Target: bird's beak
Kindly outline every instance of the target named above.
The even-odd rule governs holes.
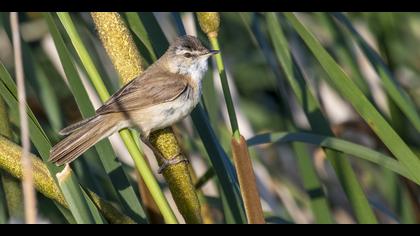
[[[209,57],[219,53],[221,52],[218,50],[211,50],[211,49],[207,51],[202,53],[201,56],[205,58],[209,58]]]
[[[214,55],[220,53],[220,51],[218,50],[209,50],[209,53],[207,54]]]

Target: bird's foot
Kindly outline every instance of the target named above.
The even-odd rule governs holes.
[[[162,164],[159,168],[158,173],[161,174],[162,174],[165,169],[172,165],[174,165],[183,162],[189,163],[189,160],[180,153],[179,153],[168,159],[164,158],[162,158],[163,163]]]

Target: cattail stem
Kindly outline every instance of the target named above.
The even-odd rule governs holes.
[[[249,154],[247,145],[245,140],[240,133],[234,105],[230,91],[226,73],[221,53],[220,53],[215,56],[217,68],[221,79],[222,87],[232,130],[232,138],[231,143],[234,162],[237,172],[242,197],[244,201],[245,209],[248,220],[248,223],[257,223],[261,224],[265,222],[262,209],[251,160]],[[208,37],[213,49],[220,50],[218,39],[218,33],[220,25],[220,17],[218,12],[199,12],[197,15],[201,29]]]
[[[37,156],[29,153],[29,157],[33,164],[34,188],[48,198],[67,208],[69,208],[61,192],[46,166]],[[22,179],[23,175],[21,162],[22,154],[22,148],[4,137],[0,135],[0,168],[15,178]],[[104,217],[111,223],[118,223],[131,224],[136,223],[130,218],[123,214],[109,203],[98,196],[94,193],[88,190],[86,192],[90,197]]]
[[[123,129],[119,133],[130,154],[134,161],[137,170],[144,180],[152,195],[159,207],[167,223],[177,223],[177,220],[170,207],[150,169],[148,167],[143,156],[132,135],[128,129]],[[58,16],[69,36],[90,78],[102,101],[105,102],[110,96],[88,52],[82,41],[68,12],[57,12]],[[95,23],[97,27],[100,25],[107,26],[108,24],[107,20],[114,19],[116,18],[102,17],[99,23]],[[129,49],[130,42],[125,42],[127,46],[119,49],[122,50],[126,50],[132,52],[134,51]],[[104,47],[111,46],[112,44],[105,43]],[[125,39],[118,35],[116,39]],[[124,25],[121,23],[114,26],[116,27]],[[109,27],[105,27],[102,29],[110,29]],[[113,41],[104,41],[108,43]],[[119,13],[111,13],[115,15]],[[138,53],[136,50],[134,53]]]
[[[37,212],[36,207],[36,198],[35,191],[33,187],[33,182],[32,163],[29,157],[29,151],[30,147],[28,119],[26,109],[26,98],[24,77],[20,38],[18,15],[17,11],[10,14],[14,52],[14,56],[16,73],[17,87],[18,91],[19,111],[20,116],[21,138],[23,149],[22,155],[23,177],[22,185],[23,189],[24,197],[25,221],[29,224],[35,224]]]
[[[235,109],[230,91],[226,73],[222,57],[222,52],[215,55],[216,64],[222,84],[222,88],[226,104],[233,134],[239,134],[239,128],[237,119]],[[199,24],[203,32],[206,33],[213,49],[216,50],[220,50],[218,39],[218,33],[220,25],[220,17],[219,13],[215,12],[197,12],[197,16],[199,21]]]
[[[140,62],[140,55],[134,43],[127,27],[126,27],[119,14],[114,12],[97,12],[91,14],[97,28],[101,40],[119,75],[122,85],[127,83],[141,74],[142,70]],[[179,210],[187,223],[201,223],[200,210],[200,205],[187,169],[187,165],[184,161],[175,165],[168,167],[163,173]],[[166,158],[171,158],[180,153],[180,147],[171,128],[168,128],[163,130],[152,132],[150,137],[152,145]],[[161,209],[161,212],[164,217],[168,210]],[[158,206],[163,205],[161,204],[155,199]]]
[[[202,223],[201,214],[200,203],[190,176],[188,168],[188,163],[182,162],[177,164],[168,166],[162,173],[168,183],[169,188],[177,205],[178,209],[187,223]],[[151,133],[150,137],[150,141],[162,154],[165,159],[169,160],[182,152],[180,147],[177,142],[177,140],[171,128],[167,128]],[[159,165],[162,165],[162,160],[158,159]]]
[[[231,143],[233,156],[234,161],[237,172],[242,197],[243,197],[245,209],[248,221],[248,223],[253,224],[264,224],[265,222],[261,204],[259,194],[256,183],[256,179],[253,171],[252,164],[246,142],[242,135],[239,139],[232,139]]]
[[[201,215],[203,223],[204,224],[214,224],[215,222],[214,217],[211,211],[212,210],[206,198],[204,193],[201,188],[197,188],[197,183],[198,179],[197,175],[195,171],[190,164],[188,167],[192,182],[194,183],[194,187],[196,190],[197,195],[201,206]]]
[[[227,108],[231,126],[232,130],[233,135],[234,134],[235,138],[239,138],[240,133],[234,105],[233,100],[231,95],[228,81],[221,53],[215,55],[216,64],[218,69],[220,78],[221,78],[222,88]],[[218,41],[217,37],[215,37],[209,36],[209,39],[212,46],[214,50],[220,50],[219,42]]]

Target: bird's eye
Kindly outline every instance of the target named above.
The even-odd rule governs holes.
[[[193,57],[192,56],[192,54],[190,53],[186,53],[185,52],[184,57],[189,58]]]

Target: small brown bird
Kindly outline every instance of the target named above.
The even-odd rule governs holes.
[[[87,150],[101,140],[124,128],[133,127],[140,131],[142,141],[150,147],[155,153],[161,157],[160,153],[155,150],[148,140],[150,132],[170,126],[186,117],[198,103],[201,95],[201,81],[207,69],[207,59],[219,51],[207,49],[195,36],[184,35],[176,39],[162,57],[149,67],[142,74],[120,89],[102,106],[96,110],[96,115],[72,125],[60,131],[60,135],[69,135],[51,149],[49,160],[59,165],[70,163]],[[160,172],[169,165],[184,161],[175,157],[171,162],[167,161],[160,167]]]

